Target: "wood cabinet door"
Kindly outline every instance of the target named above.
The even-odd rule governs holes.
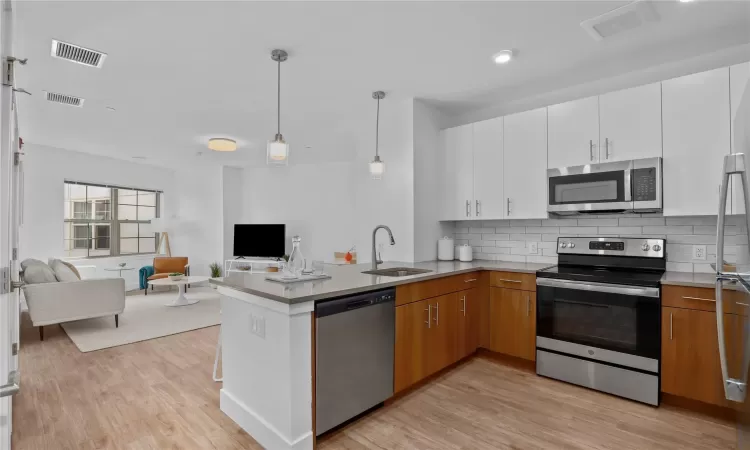
[[[457,315],[458,319],[457,336],[457,341],[458,359],[461,359],[474,353],[479,346],[480,328],[480,318],[479,289],[475,288],[457,292],[458,306]]]
[[[473,123],[474,136],[473,141],[473,189],[474,201],[473,206],[473,218],[492,219],[504,219],[503,175],[504,171],[503,130],[503,117]]]
[[[498,288],[491,288],[490,307],[490,350],[516,357],[535,361],[536,318],[535,292]]]
[[[726,400],[723,388],[723,377],[721,372],[715,312],[663,307],[662,315],[662,391],[667,393],[716,405],[735,407],[733,403]],[[742,330],[747,321],[746,317],[730,314],[724,314],[725,322],[725,340],[727,352],[729,375],[735,378],[741,378],[742,342]]]
[[[743,152],[747,153],[747,150],[742,150],[739,146],[740,137],[737,133],[739,129],[736,117],[739,105],[743,95],[750,95],[746,93],[750,86],[750,62],[739,64],[730,67],[730,94],[731,120],[730,124],[731,134],[730,144],[732,153],[739,153]],[[745,214],[743,187],[739,177],[734,177],[732,192],[732,214]],[[745,130],[744,133],[750,133],[750,131]]]
[[[600,136],[600,162],[619,161],[662,156],[662,142],[661,83],[651,84],[603,94],[599,98]]]
[[[427,350],[429,355],[428,360],[429,374],[435,373],[452,364],[459,359],[457,336],[459,326],[458,313],[458,297],[457,293],[450,294],[430,299],[428,301],[432,308],[431,316],[432,322],[430,330],[429,348]]]
[[[729,68],[725,67],[669,80],[662,82],[663,154],[663,211],[665,216],[716,215],[724,157],[730,153],[730,117]],[[727,213],[731,214],[731,201],[727,201]]]
[[[394,372],[394,391],[399,392],[424,378],[430,374],[430,342],[432,327],[429,306],[430,299],[395,307],[395,349]]]
[[[599,162],[599,108],[598,97],[594,96],[547,107],[548,109],[548,168],[557,168],[590,164]]]
[[[504,120],[504,172],[503,176],[505,201],[503,210],[506,218],[519,219],[526,219],[547,218],[547,107],[506,116]]]

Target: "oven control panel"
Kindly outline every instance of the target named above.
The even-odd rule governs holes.
[[[665,258],[665,239],[635,238],[603,238],[581,237],[560,237],[558,239],[557,254],[584,255],[597,255],[630,256],[658,258]]]

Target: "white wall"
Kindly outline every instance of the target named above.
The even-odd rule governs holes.
[[[223,204],[223,260],[230,259],[233,257],[233,248],[234,226],[236,224],[243,223],[244,187],[243,176],[244,178],[243,169],[234,167],[223,167],[223,196],[222,200]]]

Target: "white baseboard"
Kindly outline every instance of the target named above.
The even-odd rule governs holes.
[[[313,450],[314,437],[310,431],[295,439],[291,439],[285,436],[246,405],[237,399],[225,389],[220,389],[220,409],[265,448],[275,450]]]

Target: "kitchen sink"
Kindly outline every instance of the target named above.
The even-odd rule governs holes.
[[[394,277],[398,277],[421,274],[432,272],[432,270],[401,267],[397,267],[395,268],[390,268],[374,270],[364,271],[362,273],[366,274],[386,276]]]

